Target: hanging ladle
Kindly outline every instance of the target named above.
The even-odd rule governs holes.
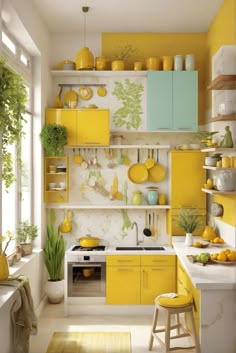
[[[147,210],[145,213],[145,227],[143,231],[143,234],[148,237],[150,237],[152,234],[150,228],[148,228],[147,221]],[[150,214],[149,216],[149,225],[150,223]]]

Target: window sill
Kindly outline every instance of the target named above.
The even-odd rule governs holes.
[[[20,261],[15,263],[13,266],[9,267],[10,276],[24,274],[24,267],[29,265],[30,262],[37,256],[42,252],[42,249],[34,249],[32,254],[28,256],[22,257]],[[9,281],[9,285],[6,280],[5,282],[0,282],[0,309],[5,305],[14,294],[17,288],[13,285],[10,285],[11,281]]]

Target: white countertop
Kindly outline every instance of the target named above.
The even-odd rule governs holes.
[[[179,258],[184,268],[190,277],[193,283],[197,288],[204,289],[216,289],[220,290],[229,289],[236,289],[236,262],[233,264],[227,265],[216,263],[208,264],[204,266],[199,263],[191,263],[187,257],[187,255],[194,255],[205,252],[213,253],[217,253],[226,248],[230,248],[230,246],[226,244],[219,248],[211,245],[205,248],[198,248],[191,246],[187,246],[182,242],[173,242],[173,246],[177,255]]]

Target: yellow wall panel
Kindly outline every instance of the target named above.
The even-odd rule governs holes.
[[[216,217],[218,218],[222,220],[222,221],[235,227],[236,225],[236,196],[232,195],[233,196],[226,195],[228,196],[220,195],[214,195],[214,202],[217,202],[223,205],[224,211],[223,216],[221,217]]]

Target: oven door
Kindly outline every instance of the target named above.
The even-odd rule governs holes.
[[[68,275],[68,297],[105,297],[105,288],[106,266],[106,262],[91,262],[87,263],[85,262],[81,263],[73,262],[69,262],[67,267]]]

